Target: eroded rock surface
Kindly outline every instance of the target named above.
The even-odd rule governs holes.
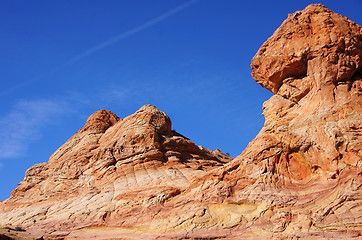
[[[362,169],[362,76],[361,72],[362,46],[362,27],[319,4],[313,4],[303,10],[290,15],[273,35],[263,45],[252,60],[253,76],[258,83],[272,91],[275,95],[263,105],[265,124],[256,138],[251,142],[243,153],[224,167],[210,172],[208,176],[200,180],[201,186],[213,182],[215,186],[223,187],[230,190],[229,196],[218,200],[235,204],[235,209],[242,207],[255,208],[243,216],[248,219],[233,229],[240,229],[240,237],[252,236],[258,238],[268,238],[299,237],[308,239],[319,238],[347,239],[361,236],[362,222],[361,179]],[[254,212],[254,219],[249,217]],[[215,191],[210,188],[210,194]]]
[[[43,236],[47,238],[65,238],[72,230],[89,227],[110,226],[118,226],[129,227],[139,222],[152,220],[154,214],[161,210],[165,202],[179,194],[187,187],[194,177],[229,162],[232,158],[223,154],[219,151],[213,151],[197,146],[188,139],[172,130],[169,117],[152,105],[145,105],[134,114],[121,120],[112,112],[105,110],[100,110],[89,117],[85,126],[80,130],[51,156],[48,162],[35,165],[26,171],[25,178],[12,193],[11,197],[0,205],[0,225],[20,226],[36,236]]]
[[[362,73],[362,29],[359,25],[319,4],[314,4],[289,16],[277,30],[263,45],[252,60],[253,76],[257,82],[276,94],[263,105],[265,124],[259,134],[237,158],[233,160],[219,152],[198,147],[188,139],[171,130],[171,122],[167,115],[148,104],[129,117],[121,119],[109,111],[101,110],[90,117],[85,126],[50,157],[49,162],[35,165],[26,172],[25,178],[13,192],[11,198],[0,204],[0,225],[19,226],[35,237],[42,236],[47,239],[249,239],[353,239],[362,237],[362,198],[361,194],[362,178]]]

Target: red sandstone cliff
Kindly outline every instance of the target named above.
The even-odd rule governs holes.
[[[362,237],[362,203],[361,199],[362,173],[362,29],[359,25],[319,4],[313,4],[303,10],[290,15],[270,38],[263,45],[252,60],[253,77],[260,84],[276,94],[263,105],[265,125],[258,135],[249,145],[240,156],[233,160],[219,152],[198,147],[188,139],[171,130],[171,122],[167,115],[153,106],[146,105],[134,114],[122,120],[107,110],[98,111],[89,118],[85,126],[50,157],[49,162],[35,165],[26,172],[25,178],[13,192],[11,198],[0,204],[0,225],[11,227],[10,234],[25,238],[42,237],[49,239],[187,239],[193,238],[228,239],[250,238],[255,239],[321,239],[325,238],[346,239]],[[15,227],[22,228],[26,232],[14,231]]]

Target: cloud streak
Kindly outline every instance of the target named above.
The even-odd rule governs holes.
[[[54,118],[56,118],[66,113],[70,112],[70,107],[65,103],[42,99],[44,100],[33,100],[27,101],[23,100],[14,105],[11,111],[0,119],[0,159],[13,158],[24,156],[28,149],[29,145],[41,136],[41,129],[52,122]]]
[[[161,22],[179,12],[180,12],[201,0],[191,0],[180,5],[173,9],[149,21],[130,30],[115,36],[77,55],[68,61],[63,64],[59,65],[53,69],[49,71],[22,82],[4,91],[0,92],[0,96],[2,96],[32,82],[37,81],[45,77],[55,73],[63,69],[68,66],[73,64],[90,55],[111,45],[115,44],[122,40],[135,34],[152,26]]]
[[[92,54],[97,51],[114,44],[141,31],[146,29],[162,21],[183,10],[194,4],[200,0],[191,0],[155,18],[147,22],[128,31],[113,37],[105,41],[98,45],[93,47],[82,53],[76,56],[68,62],[67,61],[67,65],[71,64],[84,58]]]

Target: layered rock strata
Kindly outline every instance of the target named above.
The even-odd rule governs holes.
[[[194,177],[219,166],[233,159],[217,150],[213,151],[197,146],[187,138],[179,134],[171,129],[171,121],[167,115],[151,105],[145,105],[134,114],[124,119],[120,119],[110,111],[102,110],[98,111],[89,117],[85,126],[80,130],[51,156],[48,162],[35,165],[26,171],[25,178],[12,193],[10,198],[0,205],[0,224],[13,227],[20,226],[36,236],[50,238],[64,238],[71,230],[103,226],[121,226],[128,227],[140,221],[150,221],[155,213],[161,209],[165,201],[179,194],[187,187]]]
[[[123,120],[105,110],[99,111],[90,117],[85,127],[81,130],[51,156],[49,162],[36,165],[28,170],[25,178],[13,192],[11,198],[0,204],[0,225],[7,225],[14,229],[20,227],[33,236],[51,239],[275,239],[353,239],[362,237],[362,97],[362,27],[320,4],[312,4],[302,11],[291,14],[259,50],[252,61],[253,76],[257,82],[276,94],[263,105],[265,124],[259,134],[237,158],[233,160],[219,152],[198,147],[186,138],[171,130],[171,122],[166,115],[154,107],[148,105]]]
[[[251,236],[258,238],[277,238],[290,237],[311,239],[316,238],[326,238],[347,239],[362,236],[362,196],[361,192],[362,178],[362,48],[362,29],[359,25],[319,4],[313,4],[303,10],[290,15],[272,36],[263,45],[252,60],[251,66],[255,80],[275,94],[263,106],[265,125],[255,139],[251,142],[243,153],[224,167],[210,172],[206,178],[200,180],[201,186],[213,182],[218,186],[231,189],[228,197],[221,200],[235,206],[234,210],[247,208],[251,211],[242,214],[243,218],[233,230],[244,237]]]

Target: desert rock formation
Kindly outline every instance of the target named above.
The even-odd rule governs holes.
[[[362,219],[361,182],[362,152],[362,138],[361,134],[362,122],[362,76],[361,72],[362,46],[362,28],[357,24],[319,4],[314,4],[289,16],[275,33],[263,45],[252,60],[253,76],[258,83],[267,88],[275,94],[263,106],[265,125],[256,138],[251,142],[243,153],[225,167],[210,172],[208,180],[220,181],[218,185],[232,187],[232,195],[226,200],[240,207],[252,205],[264,206],[263,213],[244,227],[242,236],[247,236],[248,232],[256,238],[271,237],[282,238],[282,236],[312,238],[351,238],[361,235]]]
[[[290,15],[270,38],[263,45],[252,60],[253,77],[259,84],[276,94],[263,105],[265,124],[259,134],[237,158],[232,159],[218,151],[213,151],[197,146],[188,139],[172,130],[170,120],[167,115],[151,105],[144,106],[134,114],[122,120],[107,110],[96,111],[88,120],[84,128],[80,130],[50,157],[49,162],[35,165],[26,172],[25,178],[12,193],[11,198],[0,204],[0,225],[7,227],[13,235],[17,226],[21,238],[70,239],[245,239],[349,239],[362,237],[362,117],[362,27],[320,4],[312,4],[305,9]]]
[[[152,215],[142,215],[144,209],[152,208],[156,209],[169,199],[178,194],[186,188],[195,176],[222,165],[232,159],[218,151],[213,151],[197,146],[188,139],[172,130],[169,117],[152,105],[145,105],[134,114],[124,119],[120,119],[112,112],[105,110],[98,111],[89,117],[84,127],[80,130],[51,156],[48,162],[35,165],[26,171],[25,178],[13,192],[10,198],[1,205],[1,214],[0,223],[20,226],[37,236],[60,237],[64,237],[64,231],[59,235],[59,229],[77,229],[91,226],[130,225],[140,219],[145,218],[149,220]]]

